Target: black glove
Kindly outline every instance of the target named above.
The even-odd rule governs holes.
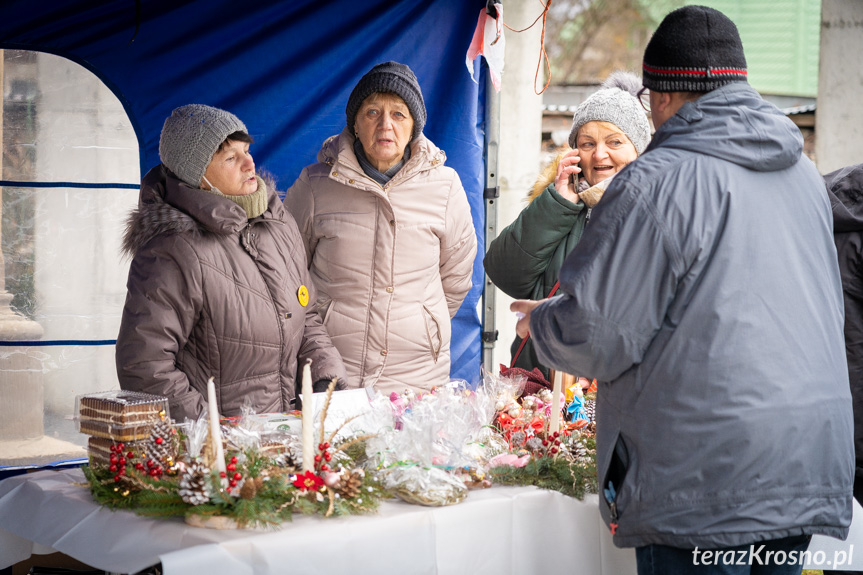
[[[333,379],[321,379],[313,383],[313,393],[325,392]],[[338,379],[335,386],[334,391],[344,390],[345,386],[342,380]]]

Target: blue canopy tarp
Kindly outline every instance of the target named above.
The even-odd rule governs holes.
[[[73,60],[98,76],[118,96],[138,136],[142,174],[158,163],[158,138],[164,120],[176,106],[199,102],[233,111],[245,122],[256,142],[253,151],[257,164],[275,175],[280,189],[289,187],[304,166],[313,162],[323,140],[345,127],[345,103],[356,81],[376,63],[395,59],[412,67],[423,89],[428,115],[425,134],[448,154],[447,163],[459,173],[468,196],[480,244],[474,267],[473,287],[453,323],[452,376],[476,383],[480,370],[480,322],[476,311],[483,284],[483,126],[482,88],[470,79],[464,59],[483,0],[439,0],[285,1],[165,0],[55,1],[7,0],[0,5],[0,48],[48,52]],[[103,334],[109,343],[116,334]],[[63,182],[71,185],[95,182]]]

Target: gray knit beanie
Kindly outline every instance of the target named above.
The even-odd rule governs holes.
[[[611,123],[620,128],[633,144],[639,156],[650,142],[650,128],[646,113],[636,96],[641,86],[641,80],[636,76],[628,72],[616,71],[611,74],[602,85],[600,89],[579,105],[574,115],[569,141],[570,147],[575,148],[578,130],[585,124],[592,121],[602,121]]]
[[[411,140],[415,139],[423,130],[427,116],[426,110],[422,93],[416,77],[410,68],[406,65],[391,61],[376,65],[362,77],[354,88],[348,100],[346,108],[347,125],[349,129],[353,130],[356,116],[364,100],[374,93],[394,93],[403,99],[410,112],[414,123]]]
[[[165,122],[160,136],[159,151],[160,159],[167,168],[188,185],[199,188],[207,167],[220,146],[230,134],[238,131],[247,132],[246,126],[234,115],[229,112],[205,105],[193,104],[176,108]]]

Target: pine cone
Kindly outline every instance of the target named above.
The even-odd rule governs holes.
[[[532,452],[537,452],[542,451],[544,447],[542,441],[539,437],[534,436],[528,439],[525,443],[525,447]]]
[[[594,422],[595,420],[596,400],[585,400],[584,404],[586,413],[589,419],[589,421]]]
[[[263,477],[257,477],[255,478],[249,478],[245,480],[240,491],[240,497],[243,499],[253,499],[262,486],[263,484]]]
[[[336,488],[336,490],[343,498],[353,498],[360,494],[360,491],[362,487],[364,474],[361,470],[357,469],[346,473],[345,473]]]
[[[170,467],[177,454],[176,447],[174,430],[169,423],[163,420],[153,425],[147,444],[147,452],[149,458],[163,463],[166,467]]]
[[[189,465],[183,473],[179,481],[179,488],[178,493],[185,502],[191,505],[199,505],[208,502],[210,498],[208,483],[208,479],[210,472],[209,468],[198,462],[194,462]]]
[[[289,469],[298,469],[302,468],[302,444],[300,439],[292,439],[286,442],[286,451],[276,457],[277,463]]]

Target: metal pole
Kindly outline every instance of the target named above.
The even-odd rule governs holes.
[[[498,174],[498,161],[500,134],[500,95],[493,86],[490,75],[487,71],[485,87],[486,92],[485,107],[485,157],[486,175],[484,195],[485,203],[485,241],[486,251],[489,244],[497,235],[498,231],[497,227],[498,223],[497,201],[499,197]],[[495,317],[496,288],[486,274],[482,300],[483,310],[483,329],[482,333],[483,351],[482,361],[484,369],[490,373],[495,373],[494,362],[494,349],[498,334]]]

